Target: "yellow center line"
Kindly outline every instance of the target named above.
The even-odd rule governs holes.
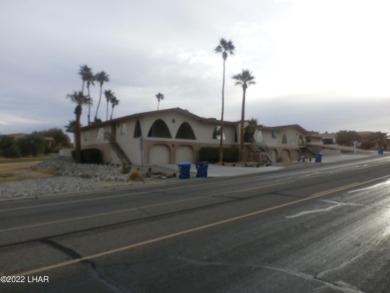
[[[337,192],[345,190],[362,185],[388,177],[387,175],[383,177],[363,182],[357,182],[313,194],[310,197],[304,198],[291,202],[260,210],[234,217],[208,224],[177,232],[166,235],[148,240],[113,249],[90,255],[72,260],[34,269],[16,274],[14,275],[24,275],[22,276],[37,274],[59,268],[65,267],[85,261],[94,259],[130,250],[136,248],[155,243],[192,233],[215,227],[225,224],[259,215],[307,201]]]

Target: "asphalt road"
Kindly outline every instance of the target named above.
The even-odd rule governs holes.
[[[0,273],[1,277],[0,292],[390,292],[390,198],[390,161],[388,156],[331,164],[315,164],[301,165],[277,172],[226,178],[181,181],[174,185],[144,186],[112,192],[102,192],[36,200],[2,203],[0,210]]]

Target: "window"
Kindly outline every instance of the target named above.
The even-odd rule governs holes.
[[[89,137],[89,132],[88,131],[84,131],[83,133],[84,141],[88,141]]]
[[[120,134],[122,135],[126,135],[127,133],[127,126],[124,122],[121,126],[121,129]]]
[[[262,143],[260,142],[264,142],[264,138],[262,132],[260,131],[258,131],[256,135],[256,141]]]
[[[153,137],[168,138],[172,138],[172,137],[168,128],[166,124],[163,120],[159,119],[155,121],[151,127],[148,133],[148,137]]]
[[[141,127],[140,124],[139,120],[137,120],[134,131],[134,133],[133,137],[136,138],[141,137],[142,135]]]
[[[221,128],[220,126],[216,126],[214,129],[212,137],[214,139],[220,140],[221,136],[220,137],[221,133]],[[223,132],[223,138],[221,139],[225,140],[225,135]]]
[[[185,122],[183,122],[179,128],[176,135],[176,139],[190,139],[195,140],[196,138],[193,130],[189,123]]]
[[[285,134],[283,134],[282,140],[282,144],[287,144],[287,138]]]
[[[97,137],[97,141],[103,141],[104,139],[104,130],[105,129],[101,128],[98,130]]]
[[[303,135],[299,135],[298,141],[298,145],[301,147],[303,147],[305,144],[304,140],[302,136]]]

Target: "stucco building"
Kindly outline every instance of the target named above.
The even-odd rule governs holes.
[[[139,113],[88,126],[83,127],[81,135],[82,148],[97,148],[102,151],[105,162],[116,164],[126,163],[151,165],[156,164],[171,164],[185,161],[194,162],[198,161],[198,152],[203,147],[218,147],[220,137],[219,120],[212,118],[203,118],[180,108],[173,108],[164,110]],[[260,127],[256,130],[250,143],[246,143],[246,151],[243,161],[259,161],[265,158],[273,162],[293,160],[297,160],[305,153],[307,131],[298,125],[288,125],[276,127]],[[225,121],[223,131],[224,147],[239,146],[240,128],[240,122],[233,122]]]

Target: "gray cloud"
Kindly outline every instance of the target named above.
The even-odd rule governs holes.
[[[62,127],[74,118],[74,107],[65,95],[81,89],[81,81],[77,73],[80,65],[87,64],[96,72],[103,70],[110,75],[110,82],[103,87],[113,90],[120,100],[120,106],[114,110],[116,117],[133,113],[153,110],[157,108],[156,92],[163,92],[166,98],[161,102],[161,108],[181,107],[201,116],[219,118],[221,109],[222,58],[213,52],[221,37],[232,39],[236,46],[236,54],[228,58],[226,81],[226,120],[240,120],[241,91],[231,80],[232,75],[247,68],[253,71],[258,83],[248,89],[246,118],[255,117],[261,123],[269,126],[298,123],[309,130],[336,131],[340,129],[387,130],[387,101],[390,91],[385,91],[390,76],[382,70],[390,65],[385,53],[388,45],[379,39],[380,28],[387,23],[375,5],[367,8],[372,15],[380,13],[372,29],[379,29],[375,34],[364,34],[374,46],[357,46],[350,57],[348,39],[343,39],[343,48],[337,51],[337,30],[328,32],[323,23],[317,21],[319,9],[310,1],[243,0],[239,3],[215,0],[183,1],[132,1],[116,0],[109,3],[100,0],[70,1],[37,0],[33,1],[5,1],[0,12],[0,34],[3,39],[0,60],[0,133],[25,132],[53,127]],[[353,12],[343,9],[349,5],[341,5],[337,11],[336,20],[347,12],[351,23],[361,27]],[[358,44],[350,25],[340,30],[350,33],[351,44]],[[96,106],[99,89],[96,85],[90,90]],[[300,34],[299,29],[307,34],[312,33],[310,38]],[[359,55],[361,69],[354,63]],[[103,103],[100,116],[104,117],[105,104]],[[324,34],[315,36],[316,29]],[[326,47],[332,41],[336,46]],[[329,7],[337,4],[331,1]],[[326,12],[333,13],[330,8]]]

